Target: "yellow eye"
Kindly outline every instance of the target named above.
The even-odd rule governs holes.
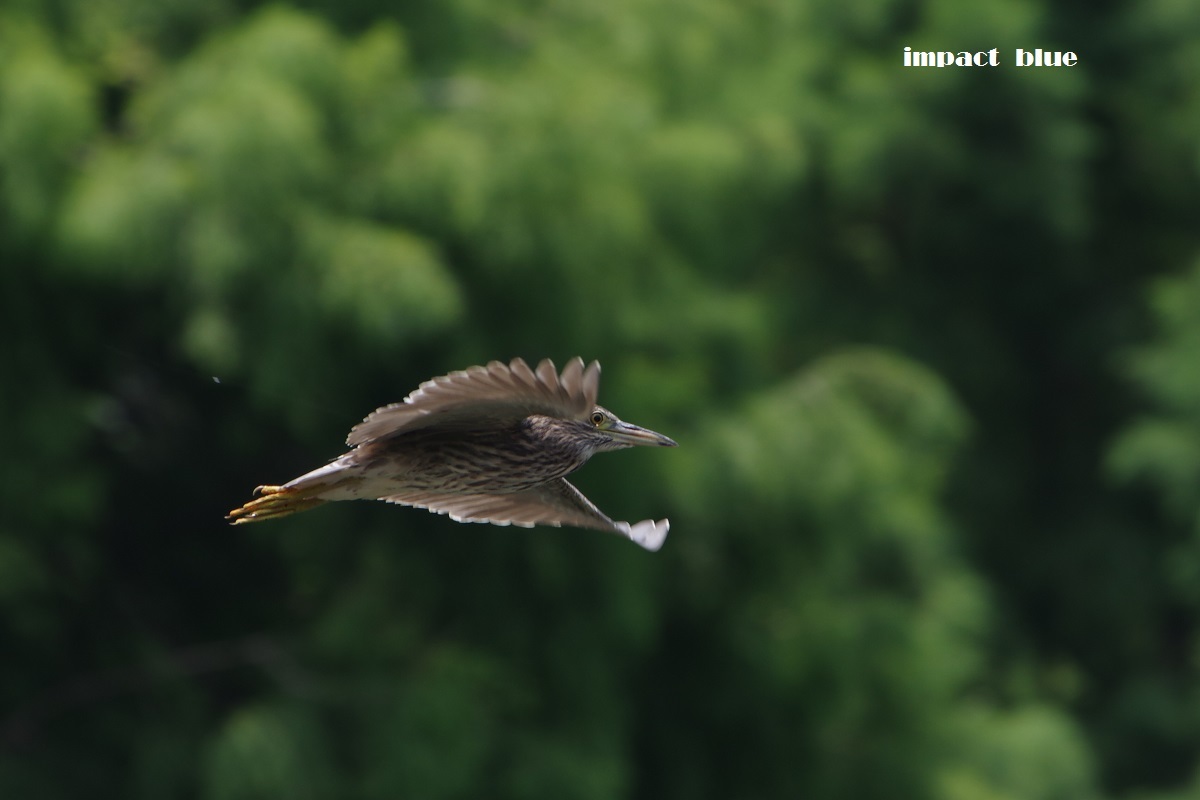
[[[597,411],[592,413],[591,418],[592,423],[596,426],[600,426],[605,421],[606,417],[602,412]]]

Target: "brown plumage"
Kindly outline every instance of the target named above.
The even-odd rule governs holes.
[[[427,381],[403,401],[377,409],[351,431],[346,441],[353,449],[330,463],[280,486],[258,486],[255,498],[227,516],[235,525],[279,517],[335,500],[376,499],[428,509],[461,522],[483,522],[501,525],[566,525],[620,534],[653,551],[660,547],[669,529],[668,520],[646,520],[633,524],[610,519],[564,478],[585,464],[594,453],[640,445],[673,446],[677,443],[662,435],[624,422],[596,403],[600,365],[573,358],[559,375],[550,359],[543,360],[534,371],[519,357],[506,365],[497,361]]]

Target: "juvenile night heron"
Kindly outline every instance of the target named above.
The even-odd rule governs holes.
[[[258,486],[255,498],[227,516],[235,524],[272,519],[337,500],[374,499],[427,509],[458,521],[524,526],[571,526],[617,533],[652,551],[660,548],[669,530],[668,519],[632,523],[611,520],[566,479],[595,453],[640,445],[677,446],[667,436],[624,422],[596,403],[601,365],[594,361],[586,367],[577,356],[558,374],[552,361],[545,358],[534,371],[519,357],[506,365],[497,361],[426,381],[402,402],[378,408],[351,430],[346,443],[353,449],[330,463],[280,486]]]

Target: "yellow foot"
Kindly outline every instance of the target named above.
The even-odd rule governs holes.
[[[225,517],[233,524],[240,524],[261,521],[285,516],[310,509],[322,504],[326,501],[314,496],[326,490],[327,486],[316,486],[292,489],[282,486],[268,485],[257,487],[254,492],[255,498],[239,508],[233,510]]]

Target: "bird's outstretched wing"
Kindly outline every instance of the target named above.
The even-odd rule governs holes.
[[[567,363],[559,376],[551,359],[542,359],[535,372],[519,357],[506,364],[494,360],[485,367],[476,366],[427,381],[401,402],[378,408],[351,430],[346,443],[352,447],[401,433],[438,426],[449,428],[483,424],[501,424],[533,414],[542,414],[562,418],[583,419],[595,407],[601,366],[595,360],[585,368],[581,358],[577,357]]]
[[[474,522],[527,527],[542,525],[558,527],[563,525],[611,532],[630,539],[648,550],[657,551],[662,545],[669,530],[669,520],[644,520],[633,524],[613,520],[603,513],[566,479],[559,478],[526,491],[516,493],[468,495],[411,491],[379,498],[388,502],[423,508],[436,513],[445,514],[457,522]]]

